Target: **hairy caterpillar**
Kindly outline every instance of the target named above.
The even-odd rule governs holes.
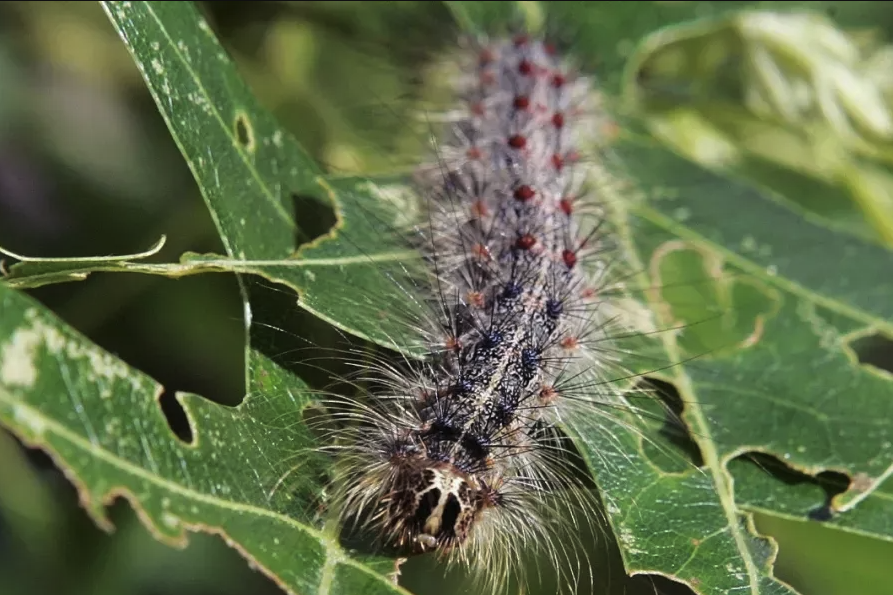
[[[524,33],[513,37],[472,41],[464,51],[455,92],[460,105],[438,142],[438,160],[418,170],[416,178],[423,214],[411,244],[421,252],[427,267],[419,284],[430,315],[415,322],[429,353],[428,359],[398,367],[376,361],[364,376],[377,377],[381,388],[361,400],[333,396],[324,403],[337,419],[363,421],[332,432],[343,470],[336,483],[336,502],[345,520],[360,516],[386,544],[405,554],[432,552],[475,569],[491,591],[519,571],[524,550],[540,547],[556,566],[575,561],[578,551],[558,538],[561,522],[589,524],[593,508],[589,488],[573,469],[567,437],[554,429],[601,405],[622,406],[606,379],[624,376],[608,342],[625,327],[612,301],[617,281],[612,267],[621,257],[598,197],[579,162],[601,118],[590,81],[576,73],[548,42]],[[579,576],[564,580],[571,587]]]
[[[430,356],[424,363],[360,362],[363,381],[375,379],[379,385],[356,398],[329,398],[324,402],[337,419],[357,425],[332,430],[333,450],[341,456],[334,501],[344,521],[358,517],[386,543],[407,553],[426,552],[476,569],[491,591],[503,586],[509,575],[529,575],[540,567],[523,568],[527,552],[539,549],[539,565],[572,568],[561,578],[569,590],[584,589],[585,572],[602,574],[603,567],[579,560],[575,533],[593,521],[588,488],[567,460],[575,445],[554,427],[573,430],[580,420],[611,423],[629,413],[640,414],[627,395],[616,395],[632,378],[675,366],[682,357],[660,353],[644,366],[626,366],[645,353],[618,346],[626,337],[674,333],[669,322],[662,328],[628,319],[616,301],[628,264],[603,208],[599,185],[586,186],[587,176],[602,173],[605,162],[583,163],[576,135],[596,134],[600,115],[596,92],[574,77],[541,40],[522,36],[472,44],[459,68],[458,105],[446,113],[446,135],[437,135],[437,161],[422,167],[417,176],[419,201],[407,199],[402,215],[422,209],[410,243],[426,257],[427,269],[395,301],[374,304],[387,318],[406,318]],[[665,292],[659,271],[651,270],[648,291]],[[698,451],[684,462],[704,475],[708,471]],[[739,337],[743,346],[759,341],[760,325]],[[712,347],[695,339],[687,352],[697,358]],[[718,279],[719,262],[712,258],[704,288]],[[713,313],[703,310],[682,317],[682,325]],[[427,310],[416,319],[408,312],[418,302]],[[661,243],[661,250],[677,250],[679,241]],[[405,200],[373,192],[371,199]],[[588,443],[590,462],[601,454]],[[627,446],[622,456],[636,457],[640,454]],[[678,283],[697,291],[690,277]],[[402,228],[402,216],[386,222]],[[562,97],[556,90],[578,90]],[[372,304],[359,297],[359,307]],[[651,508],[635,511],[650,516]]]

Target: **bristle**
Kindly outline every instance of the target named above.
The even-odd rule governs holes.
[[[597,382],[585,397],[568,399],[567,378],[607,370],[618,364],[586,346],[609,341],[614,321],[603,295],[610,263],[616,258],[597,198],[587,193],[584,167],[579,161],[585,118],[592,112],[590,83],[573,72],[552,47],[527,35],[483,43],[469,53],[463,76],[456,83],[456,97],[464,106],[464,116],[453,121],[438,143],[439,160],[419,168],[419,192],[427,217],[418,246],[430,267],[430,319],[418,321],[431,357],[404,370],[381,366],[388,392],[374,394],[376,413],[365,414],[367,426],[353,429],[342,440],[346,472],[338,479],[341,507],[347,517],[364,517],[391,545],[412,552],[432,551],[481,571],[491,591],[512,574],[518,573],[524,551],[539,548],[555,562],[573,562],[578,553],[554,532],[561,508],[578,505],[571,518],[592,514],[587,490],[570,469],[565,456],[567,449],[552,427],[575,414],[582,402],[599,402]]]

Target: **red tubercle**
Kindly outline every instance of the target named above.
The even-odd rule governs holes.
[[[483,293],[476,291],[470,291],[466,296],[467,302],[474,307],[480,309],[485,306],[485,299]]]
[[[453,336],[447,336],[444,343],[446,349],[450,351],[459,352],[462,346],[460,340]]]
[[[557,112],[552,115],[551,121],[553,126],[559,129],[563,127],[565,122],[564,114],[561,112]]]
[[[558,391],[554,387],[549,385],[545,385],[540,389],[539,394],[539,398],[540,402],[544,405],[551,405],[558,399],[559,395]]]
[[[479,243],[472,246],[471,251],[475,258],[482,261],[486,261],[490,259],[491,255],[489,249],[486,245]]]
[[[483,155],[481,150],[479,147],[471,146],[466,152],[466,157],[470,160],[480,160]]]
[[[564,161],[561,155],[557,154],[554,154],[551,159],[551,162],[556,171],[561,171],[564,165]]]
[[[558,89],[562,88],[566,84],[567,80],[565,75],[561,73],[556,73],[552,75],[551,83],[552,87]]]
[[[587,287],[582,290],[580,295],[584,299],[591,299],[596,297],[597,293],[595,289],[591,287]]]
[[[572,199],[566,197],[559,200],[559,207],[562,212],[568,216],[572,215],[574,209]]]
[[[527,142],[526,138],[522,135],[515,134],[509,137],[508,141],[508,145],[512,148],[517,149],[522,149],[526,147]]]
[[[480,102],[474,102],[469,105],[469,110],[473,115],[478,116],[483,116],[485,112],[484,105]]]
[[[529,185],[524,184],[517,187],[514,191],[514,198],[522,202],[526,202],[532,199],[535,195],[535,190]]]
[[[562,339],[560,343],[561,347],[567,350],[574,350],[578,348],[579,344],[578,339],[572,336],[569,336]]]
[[[572,268],[576,265],[577,261],[577,256],[575,252],[570,250],[565,249],[562,253],[562,259],[565,264],[568,268]]]
[[[518,110],[528,110],[530,103],[529,97],[523,95],[519,95],[514,98],[513,103],[513,107]]]
[[[526,59],[522,59],[518,65],[518,72],[522,75],[527,76],[532,74],[534,70],[534,66],[530,61]]]
[[[516,248],[523,250],[529,250],[535,246],[537,242],[535,237],[530,234],[524,234],[517,239],[515,244]]]
[[[489,215],[489,210],[483,200],[478,199],[472,203],[471,212],[475,217],[480,218],[485,217]]]

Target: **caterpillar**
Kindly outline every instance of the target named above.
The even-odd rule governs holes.
[[[363,525],[404,555],[429,552],[472,569],[489,593],[520,572],[525,550],[539,547],[556,566],[582,568],[577,547],[558,538],[561,522],[591,524],[594,507],[591,489],[574,469],[570,439],[557,428],[601,405],[622,406],[606,379],[621,376],[622,365],[607,347],[612,336],[623,332],[623,318],[611,300],[617,289],[616,266],[623,258],[581,158],[602,116],[591,81],[580,74],[547,40],[524,33],[502,38],[469,40],[461,53],[454,88],[458,108],[437,140],[437,160],[419,167],[414,177],[423,215],[410,244],[421,253],[426,268],[420,283],[429,315],[415,323],[428,357],[399,367],[375,360],[363,375],[379,378],[379,389],[363,400],[333,396],[323,403],[335,418],[363,421],[331,433],[342,470],[335,483],[335,501],[344,521],[363,517]],[[567,576],[562,583],[571,589],[580,576]]]

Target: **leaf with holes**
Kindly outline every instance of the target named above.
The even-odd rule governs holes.
[[[405,279],[409,254],[401,243],[381,230],[392,228],[409,204],[403,186],[374,186],[363,180],[326,181],[315,163],[249,91],[232,62],[192,3],[144,2],[106,2],[105,9],[133,55],[170,130],[198,182],[230,258],[188,256],[172,269],[174,275],[220,269],[259,274],[273,281],[286,283],[299,292],[301,306],[340,328],[383,344],[406,344],[407,329],[380,315],[380,303],[405,302],[397,279]],[[295,246],[307,239],[307,228],[318,225],[320,214],[334,207],[336,219],[326,238],[339,232],[351,241],[309,243],[297,252]],[[379,303],[373,305],[367,296],[376,295]]]
[[[310,452],[300,453],[312,444],[308,432],[290,422],[308,403],[307,387],[259,354],[250,352],[252,367],[249,387],[260,394],[285,394],[284,400],[250,398],[237,408],[225,407],[188,393],[175,395],[191,423],[191,443],[184,443],[172,433],[158,403],[163,387],[102,350],[57,319],[34,300],[0,284],[0,421],[29,445],[46,450],[78,487],[82,505],[101,528],[112,529],[103,507],[119,496],[128,499],[155,537],[173,546],[185,545],[188,530],[219,533],[290,593],[398,593],[385,578],[353,560],[337,543],[337,537],[322,530],[318,512],[320,486],[316,482],[327,467]],[[301,455],[301,481],[284,490],[275,490],[276,483],[294,462],[296,454]]]

